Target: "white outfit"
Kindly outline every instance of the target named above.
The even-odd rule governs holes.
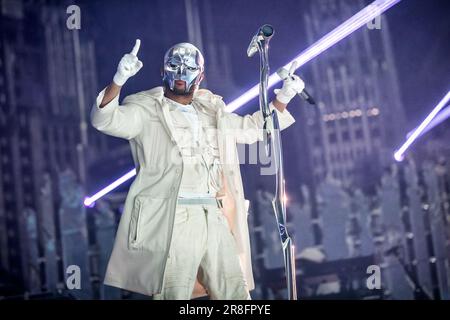
[[[181,181],[184,170],[183,156],[177,143],[174,124],[170,115],[169,104],[165,100],[162,86],[153,89],[130,95],[119,106],[118,97],[102,108],[98,108],[105,91],[100,93],[91,112],[91,121],[93,126],[104,133],[129,140],[137,174],[129,190],[117,232],[113,249],[104,280],[105,284],[148,295],[158,294],[163,291],[163,281],[171,242],[175,241],[174,224]],[[195,92],[192,103],[196,109],[212,116],[205,118],[204,126],[207,140],[218,153],[226,187],[226,195],[224,199],[224,214],[230,222],[229,226],[234,237],[237,252],[248,290],[254,289],[247,217],[248,204],[244,196],[236,146],[237,143],[252,143],[263,139],[262,130],[263,120],[260,110],[251,115],[241,116],[225,111],[225,104],[220,97],[207,90],[201,89]],[[282,130],[296,121],[287,110],[277,112]],[[216,128],[216,138],[205,129],[212,127]]]
[[[221,179],[221,169],[219,155],[216,145],[209,144],[206,138],[207,134],[212,139],[217,140],[217,128],[210,128],[210,132],[206,133],[202,123],[214,122],[214,118],[210,115],[197,111],[191,104],[185,105],[176,102],[170,99],[164,98],[168,103],[171,117],[175,130],[174,135],[182,154],[184,166],[180,189],[178,197],[185,198],[215,198],[217,192],[222,188]]]
[[[243,272],[240,265],[236,244],[226,218],[217,205],[182,205],[178,204],[175,215],[174,229],[164,276],[162,293],[154,295],[154,299],[158,300],[191,299],[197,278],[207,291],[211,299],[231,299],[235,300],[250,299],[249,293]],[[166,98],[170,106],[170,112],[175,131],[175,138],[182,154],[184,167],[179,194],[179,198],[200,200],[205,199],[216,199],[216,193],[220,191],[221,168],[218,151],[214,144],[208,144],[202,123],[207,123],[215,119],[210,115],[200,112],[191,105],[183,105]],[[210,139],[218,140],[216,130],[209,131]]]
[[[195,283],[197,278],[206,288],[211,299],[228,300],[250,300],[249,290],[240,263],[235,240],[230,230],[227,219],[217,206],[195,205],[177,206],[175,217],[173,238],[169,252],[163,283],[162,293],[154,295],[154,300],[186,300],[192,297]]]

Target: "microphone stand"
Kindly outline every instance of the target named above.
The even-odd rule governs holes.
[[[263,132],[264,143],[267,157],[271,153],[275,162],[276,174],[276,190],[272,203],[277,224],[283,251],[288,298],[290,300],[297,300],[295,259],[294,246],[287,230],[287,225],[285,199],[284,174],[283,165],[282,147],[279,123],[276,111],[270,111],[268,100],[268,79],[269,71],[268,44],[274,32],[273,27],[269,25],[263,25],[253,39],[250,45],[256,46],[260,56],[260,73],[259,96],[259,105],[264,119]],[[249,46],[248,55],[254,55],[251,52]]]

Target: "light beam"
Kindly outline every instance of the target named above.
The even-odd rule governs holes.
[[[408,138],[404,144],[394,153],[394,159],[399,162],[404,159],[404,155],[407,150],[422,133],[428,125],[432,121],[442,108],[444,108],[450,99],[450,90],[438,104]]]
[[[120,185],[136,175],[136,169],[133,169],[121,177],[110,184],[93,195],[85,198],[84,203],[85,206],[91,207],[94,205],[95,201],[99,199],[108,193],[116,188]]]
[[[446,107],[446,108],[439,112],[436,116],[426,127],[420,135],[421,136],[423,135],[449,118],[450,118],[450,107]],[[407,138],[418,128],[415,128],[408,133],[406,137]]]

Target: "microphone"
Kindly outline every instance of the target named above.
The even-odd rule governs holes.
[[[297,94],[309,103],[313,105],[317,104],[315,102],[315,101],[309,93],[308,93],[305,88],[301,93]],[[284,80],[288,78],[289,76],[289,72],[285,68],[281,68],[277,70],[277,73],[280,78]]]
[[[248,47],[247,52],[248,57],[252,57],[258,50],[258,42],[262,40],[264,40],[268,41],[273,36],[274,32],[274,30],[272,26],[268,24],[265,24],[259,28],[257,32],[253,37]]]

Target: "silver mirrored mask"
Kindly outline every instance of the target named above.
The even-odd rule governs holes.
[[[204,58],[200,51],[193,45],[189,43],[179,43],[169,49],[165,54],[164,61],[163,82],[172,90],[174,90],[176,80],[180,80],[185,81],[185,93],[189,92],[193,85],[199,85],[202,79],[201,75],[204,70]]]

